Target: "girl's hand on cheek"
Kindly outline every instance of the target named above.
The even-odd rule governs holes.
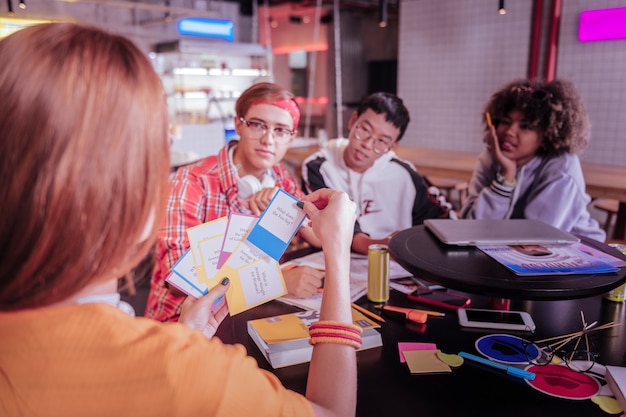
[[[487,147],[490,152],[495,160],[497,161],[501,168],[501,172],[503,176],[507,177],[511,176],[515,179],[516,169],[516,161],[512,160],[502,153],[499,143],[495,126],[491,126],[490,129],[491,134],[489,138],[489,142]]]

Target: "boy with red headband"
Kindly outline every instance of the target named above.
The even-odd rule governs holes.
[[[300,116],[299,109],[291,93],[272,83],[258,83],[244,91],[235,104],[235,129],[240,138],[225,145],[218,153],[188,166],[180,168],[171,182],[166,218],[159,232],[156,249],[157,262],[153,275],[145,315],[161,321],[177,321],[180,314],[181,306],[186,297],[176,289],[168,286],[165,280],[171,268],[189,247],[189,243],[186,232],[188,228],[228,215],[232,212],[260,215],[269,203],[277,189],[281,188],[298,198],[304,196],[296,181],[280,163],[295,136]],[[308,299],[321,285],[325,272],[304,266],[282,271],[289,295]],[[300,231],[301,237],[318,247],[319,242],[308,227]]]

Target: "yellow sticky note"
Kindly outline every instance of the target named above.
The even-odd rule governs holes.
[[[405,351],[404,355],[411,374],[432,373],[438,373],[451,372],[451,368],[437,357],[437,353],[440,350],[416,350],[414,351]]]

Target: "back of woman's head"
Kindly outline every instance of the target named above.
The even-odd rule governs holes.
[[[0,41],[0,98],[0,170],[2,181],[0,195],[0,311],[43,306],[62,301],[94,281],[122,277],[146,254],[152,244],[164,208],[169,164],[166,109],[161,83],[145,55],[127,39],[96,29],[73,24],[55,23],[26,28]]]
[[[552,156],[568,153],[579,153],[586,147],[589,139],[589,122],[587,113],[582,101],[571,82],[564,80],[555,80],[548,82],[543,82],[527,80],[517,80],[507,85],[493,95],[485,110],[490,113],[496,127],[500,120],[514,110],[520,111],[528,124],[542,133],[542,144],[539,152]]]

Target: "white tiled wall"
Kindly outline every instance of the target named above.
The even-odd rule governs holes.
[[[527,74],[532,12],[532,1],[510,1],[506,3],[508,13],[503,16],[497,13],[498,2],[491,0],[440,0],[436,1],[402,0],[400,15],[398,93],[405,101],[411,113],[412,121],[403,140],[408,145],[479,152],[482,148],[481,113],[491,94],[505,84]],[[557,76],[571,79],[576,85],[586,104],[592,124],[592,141],[582,158],[589,161],[626,165],[626,117],[622,113],[626,112],[626,40],[589,43],[580,43],[577,36],[579,11],[595,8],[626,7],[626,1],[608,0],[566,0],[563,7],[557,69]],[[548,26],[544,23],[544,37]],[[544,19],[550,18],[546,11]]]
[[[178,125],[177,130],[172,137],[172,144],[171,148],[173,165],[183,165],[207,156],[217,154],[226,142],[225,126],[220,122],[216,122],[208,124],[196,124]]]
[[[401,4],[399,46],[398,94],[403,98],[410,111],[412,121],[403,140],[406,145],[476,151],[481,149],[482,137],[480,125],[482,110],[492,92],[511,79],[525,77],[529,44],[531,7],[531,1],[509,1],[509,14],[502,16],[497,13],[497,2],[490,0],[455,0],[421,1],[404,0]],[[514,19],[510,16],[525,16]]]
[[[591,161],[619,165],[626,165],[626,40],[619,40],[583,43],[578,41],[578,24],[580,12],[591,9],[626,7],[626,1],[608,0],[586,1],[582,0],[564,1],[557,71],[557,76],[567,78],[574,82],[583,98],[591,121],[591,142],[581,158]]]

